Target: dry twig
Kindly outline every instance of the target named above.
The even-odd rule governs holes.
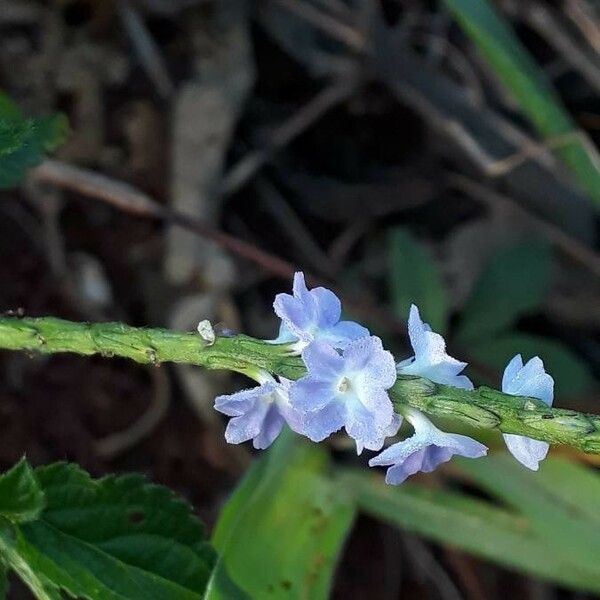
[[[600,26],[598,22],[591,13],[592,9],[582,0],[567,0],[564,8],[566,13],[572,21],[579,29],[588,42],[596,52],[600,53]]]
[[[130,214],[162,220],[195,232],[201,236],[214,242],[221,247],[256,264],[262,269],[279,277],[290,279],[295,271],[293,265],[250,244],[211,227],[201,220],[169,209],[132,186],[93,171],[73,166],[60,161],[48,159],[31,172],[31,176],[41,182],[49,183],[74,191],[91,198],[102,201]]]
[[[548,42],[573,68],[579,72],[596,91],[600,92],[600,65],[595,56],[591,56],[581,48],[548,7],[538,2],[522,2],[518,0],[504,0],[503,7],[513,18],[521,19],[526,23]]]
[[[287,145],[317,121],[326,112],[349,97],[355,88],[356,82],[347,80],[333,83],[319,93],[273,132],[266,146],[249,153],[230,169],[221,182],[220,190],[223,195],[230,195],[236,192],[266,164],[278,150]]]
[[[209,226],[201,220],[170,210],[131,185],[114,180],[109,177],[55,160],[48,159],[31,171],[31,176],[39,181],[59,186],[111,205],[124,212],[147,218],[157,219],[192,231],[205,238],[210,240],[231,253],[255,264],[264,271],[287,281],[291,280],[295,271],[294,265],[249,243]],[[376,321],[383,327],[401,336],[406,336],[405,324],[388,311],[370,303],[345,301],[346,305],[350,311],[359,317]],[[307,273],[306,278],[311,285],[329,285],[326,281]]]
[[[365,50],[366,44],[366,39],[359,30],[352,26],[341,22],[337,19],[306,3],[301,0],[272,0],[272,1],[307,21],[317,28],[327,33],[333,38],[343,43],[356,52],[361,53]]]
[[[287,230],[290,238],[297,246],[306,260],[316,272],[324,274],[329,277],[333,277],[336,270],[335,264],[321,248],[312,235],[282,194],[277,190],[275,186],[265,179],[260,177],[257,187],[263,207],[276,219],[280,222],[282,227]]]
[[[138,11],[127,1],[122,1],[116,5],[122,23],[130,39],[134,49],[137,54],[143,68],[163,99],[169,98],[175,89],[163,57],[157,45],[148,30]]]

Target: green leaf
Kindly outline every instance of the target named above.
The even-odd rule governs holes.
[[[553,462],[552,457],[543,462],[538,473],[529,472],[506,453],[489,456],[482,460],[457,462],[461,470],[469,475],[481,488],[497,497],[519,512],[527,519],[536,535],[556,555],[572,562],[574,566],[594,576],[593,582],[600,587],[600,565],[597,560],[600,553],[600,522],[596,513],[593,517],[588,507],[582,508],[577,501],[578,497],[564,490],[575,480],[580,482],[595,477],[594,490],[599,490],[598,475],[582,476],[577,468],[571,476],[571,468],[563,461],[558,468],[550,468],[549,473],[544,473]]]
[[[34,565],[30,565],[28,561],[22,556],[18,546],[18,527],[5,519],[0,517],[0,556],[3,562],[9,569],[14,571],[19,577],[29,588],[37,600],[61,600],[61,595],[59,590],[49,581],[45,577],[41,572],[37,572]]]
[[[587,519],[600,523],[600,512],[598,508],[598,500],[600,496],[600,477],[597,471],[559,457],[552,457],[542,463],[542,468],[535,475],[538,482],[545,489],[551,489],[553,495],[558,496],[561,502],[577,511]]]
[[[561,343],[551,339],[529,334],[515,332],[475,343],[469,346],[470,352],[479,362],[496,370],[502,371],[510,359],[519,352],[525,361],[534,356],[538,356],[543,360],[546,370],[551,374],[555,381],[555,391],[556,395],[573,397],[582,395],[594,387],[594,378],[587,365],[568,348]]]
[[[193,516],[190,507],[165,488],[148,483],[138,475],[110,476],[96,481],[77,466],[60,463],[34,471],[46,497],[46,507],[38,519],[15,528],[12,532],[2,532],[2,556],[40,598],[39,587],[60,589],[75,597],[93,600],[140,600],[149,598],[190,600],[201,598],[214,563],[213,552],[205,538],[202,524]],[[6,558],[7,546],[10,551]]]
[[[507,22],[494,8],[490,0],[445,0],[445,4],[488,62],[496,76],[512,94],[525,114],[543,137],[549,138],[569,134],[576,134],[579,130],[570,116],[563,107],[557,95],[538,66],[520,42]],[[586,144],[581,133],[581,138],[574,137],[558,149],[557,153],[573,173],[582,188],[586,190],[595,201],[600,205],[600,170],[597,165],[598,155],[591,145]]]
[[[57,148],[64,140],[68,131],[68,125],[66,119],[63,115],[53,115],[40,118],[24,119],[20,114],[17,108],[8,97],[0,92],[0,188],[7,188],[16,185],[23,177],[26,169],[33,167],[41,162],[47,153]]]
[[[355,516],[352,502],[332,484],[328,477],[327,454],[322,447],[309,444],[287,434],[280,437],[273,447],[249,472],[223,509],[212,539],[220,557],[205,596],[206,600],[246,598],[309,598],[316,600],[327,598],[336,561]]]
[[[391,294],[392,305],[397,316],[402,319],[407,318],[411,304],[416,304],[419,308],[423,319],[430,324],[433,330],[444,333],[446,329],[448,316],[448,306],[446,293],[441,276],[437,265],[424,246],[415,240],[409,232],[401,228],[393,228],[389,233],[389,286]]]
[[[21,114],[16,104],[4,93],[0,92],[0,119],[4,119],[13,121],[17,121],[21,118]]]
[[[9,590],[8,571],[7,566],[0,562],[0,600],[6,600]]]
[[[479,277],[463,311],[463,319],[457,335],[462,343],[475,339],[486,339],[491,335],[503,330],[511,325],[521,316],[539,308],[549,288],[552,264],[550,246],[544,242],[527,241],[504,249],[494,256]]]
[[[507,567],[578,589],[600,592],[600,564],[592,568],[588,565],[583,566],[559,545],[550,547],[546,538],[541,536],[528,518],[518,511],[499,507],[495,504],[460,493],[439,489],[429,489],[410,482],[398,487],[385,485],[381,478],[359,471],[347,471],[340,476],[340,487],[351,490],[355,495],[360,509],[369,515],[406,530],[411,531],[437,542],[452,546]],[[496,475],[494,467],[479,460],[463,461],[480,465],[492,480]],[[535,474],[528,473],[530,478],[535,478]]]
[[[14,522],[25,522],[37,518],[44,507],[45,502],[43,493],[39,484],[36,479],[32,469],[24,457],[11,469],[0,476],[0,516]]]

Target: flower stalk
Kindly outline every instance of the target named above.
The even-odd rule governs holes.
[[[57,353],[72,353],[89,356],[97,354],[107,357],[128,358],[139,363],[159,365],[168,362],[185,363],[211,369],[229,370],[244,373],[262,369],[272,374],[295,380],[307,374],[301,357],[289,355],[289,345],[268,343],[245,335],[226,337],[217,336],[213,343],[209,343],[196,333],[180,332],[157,328],[138,328],[119,323],[92,323],[74,322],[50,317],[40,318],[2,317],[0,321],[0,349],[50,354]],[[511,395],[486,387],[468,390],[435,383],[425,378],[399,374],[397,381],[389,391],[392,401],[399,412],[408,406],[418,409],[435,418],[450,418],[476,428],[497,429],[502,432],[521,435],[555,444],[568,445],[588,453],[600,454],[600,416],[547,406],[543,401],[533,398]]]

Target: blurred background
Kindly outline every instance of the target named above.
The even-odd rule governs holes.
[[[0,87],[29,116],[63,112],[71,128],[64,144],[17,188],[0,193],[0,306],[34,316],[53,315],[76,320],[120,320],[130,324],[192,329],[205,317],[225,328],[270,340],[278,327],[270,304],[275,293],[289,290],[294,269],[304,269],[312,285],[326,284],[341,296],[349,317],[365,322],[399,358],[407,357],[406,320],[410,303],[417,302],[426,321],[446,337],[452,355],[470,362],[468,373],[478,384],[497,386],[504,364],[516,353],[541,356],[556,382],[557,405],[600,413],[600,256],[597,244],[600,179],[600,6],[592,0],[527,1],[413,0],[0,0]],[[386,600],[399,598],[576,600],[600,594],[600,483],[595,459],[558,447],[537,476],[508,460],[498,437],[485,437],[495,453],[474,465],[458,461],[392,491],[340,440],[331,440],[333,463],[346,470],[347,483],[361,500],[333,577],[332,598]],[[186,496],[211,528],[223,503],[254,458],[250,448],[225,445],[222,420],[211,408],[215,395],[240,389],[243,379],[184,366],[145,367],[123,361],[67,356],[44,358],[7,353],[0,356],[0,463],[4,469],[25,453],[36,464],[62,459],[77,461],[94,474],[136,470]],[[296,597],[284,580],[278,591],[256,597]],[[28,598],[16,583],[10,598]]]

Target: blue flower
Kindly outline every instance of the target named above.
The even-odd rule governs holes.
[[[218,396],[215,400],[215,409],[231,417],[225,432],[225,437],[228,443],[238,444],[252,439],[254,448],[263,449],[269,447],[279,434],[286,422],[294,431],[299,431],[301,427],[301,417],[289,406],[289,390],[292,382],[281,377],[279,382],[267,374],[263,374],[260,378],[264,381],[258,386],[231,394]]]
[[[347,433],[356,441],[358,454],[364,447],[374,450],[381,449],[385,438],[396,433],[400,424],[400,418],[394,414],[393,407],[387,391],[396,381],[396,371],[393,356],[383,349],[381,340],[373,336],[350,342],[341,354],[324,341],[314,341],[301,353],[309,374],[292,384],[290,391],[290,405],[302,415],[302,433],[315,442],[321,441],[344,426]]]
[[[397,364],[398,374],[414,375],[427,378],[437,383],[450,385],[459,388],[471,390],[474,386],[468,377],[460,374],[467,364],[450,357],[446,352],[445,339],[440,335],[432,331],[430,326],[422,321],[417,306],[411,305],[408,323],[409,336],[415,355],[411,358]]]
[[[526,396],[540,399],[550,407],[553,401],[553,391],[554,383],[553,379],[545,370],[542,360],[538,357],[531,358],[524,366],[521,355],[516,355],[508,364],[505,369],[502,380],[502,391],[510,395]],[[515,458],[525,466],[532,470],[538,470],[539,462],[546,457],[549,447],[548,443],[523,436],[511,434],[502,434],[508,449]]]
[[[428,418],[418,410],[410,408],[405,413],[406,418],[413,426],[416,432],[409,438],[391,446],[369,461],[369,466],[389,466],[386,475],[386,483],[393,485],[398,485],[405,481],[408,477],[420,471],[425,472],[431,472],[441,464],[450,460],[453,455],[458,455],[470,458],[478,458],[487,454],[486,446],[466,436],[443,432],[434,426]]]
[[[307,289],[303,273],[299,272],[294,274],[293,295],[282,293],[277,295],[273,304],[275,312],[282,321],[282,326],[276,342],[283,343],[294,340],[298,342],[297,351],[301,350],[314,340],[326,341],[335,348],[344,348],[349,342],[369,335],[369,331],[357,323],[349,321],[340,321],[341,313],[341,304],[339,298],[331,291],[322,287]]]

